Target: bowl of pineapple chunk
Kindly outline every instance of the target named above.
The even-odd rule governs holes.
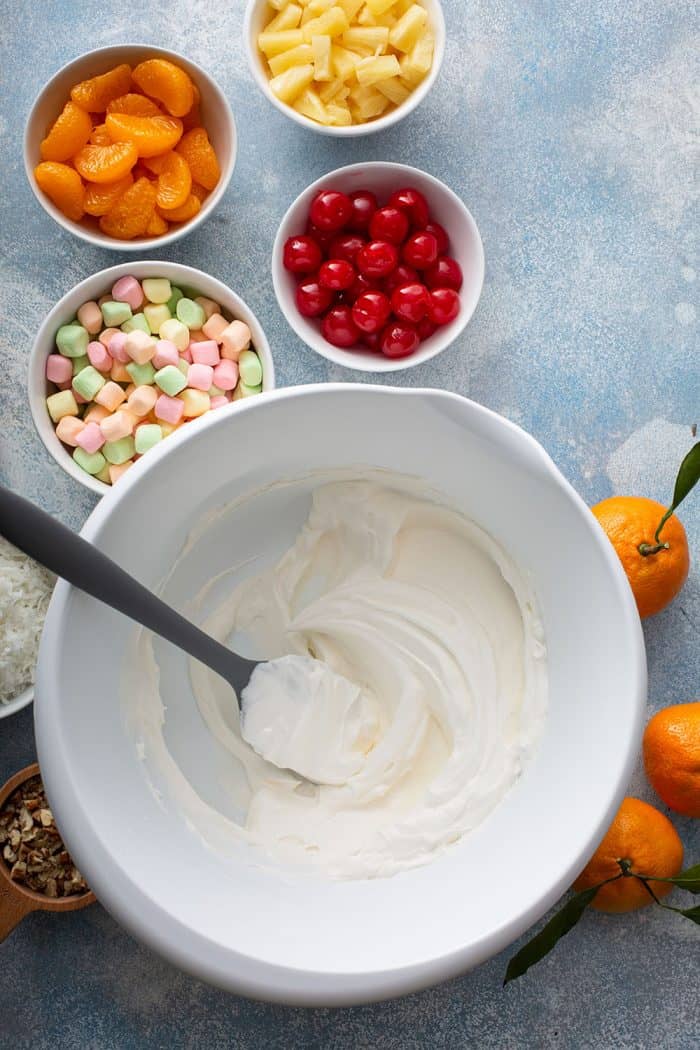
[[[445,48],[445,25],[440,0],[248,0],[245,31],[251,72],[262,91],[274,106],[301,125],[321,133],[342,137],[351,137],[384,130],[412,112],[426,96],[438,75]]]

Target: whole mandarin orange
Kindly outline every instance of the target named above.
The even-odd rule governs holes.
[[[626,864],[629,871],[640,875],[667,878],[675,877],[681,870],[683,859],[683,845],[675,829],[667,817],[654,807],[639,799],[627,797],[623,801],[610,827],[595,853],[574,884],[575,891],[587,889],[621,873],[620,861]],[[630,875],[618,879],[599,889],[590,906],[603,912],[618,913],[631,911],[653,903],[653,899],[640,881]],[[673,888],[673,884],[649,880],[653,892],[660,898],[665,897]]]
[[[643,754],[645,769],[651,785],[662,800],[672,809],[686,816],[700,818],[700,702],[695,701],[666,707],[654,715],[647,725],[643,740]]]
[[[606,499],[592,507],[592,511],[613,544],[629,580],[641,618],[645,618],[661,611],[678,595],[686,580],[689,570],[689,551],[684,527],[675,515],[671,515],[664,525],[657,544],[655,534],[666,508],[656,501],[643,497],[616,496]]]

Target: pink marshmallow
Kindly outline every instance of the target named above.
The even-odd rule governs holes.
[[[214,371],[210,365],[193,363],[189,367],[187,374],[187,385],[192,389],[206,391],[212,386]]]
[[[152,360],[153,367],[158,370],[169,365],[177,366],[179,359],[179,353],[177,348],[173,342],[169,340],[158,340],[156,343],[156,348],[154,356]]]
[[[46,368],[46,378],[51,382],[58,384],[69,382],[72,380],[72,363],[71,359],[59,354],[51,354],[47,357]]]
[[[93,454],[99,450],[105,443],[105,438],[98,423],[91,421],[85,425],[81,431],[77,434],[76,440],[76,444],[87,452]]]
[[[87,331],[91,335],[97,335],[100,331],[102,327],[102,314],[97,302],[90,301],[83,304],[77,311],[77,320]]]
[[[106,328],[99,334],[98,338],[101,343],[109,349],[111,339],[118,334],[122,334],[119,329],[113,328]],[[110,349],[111,356],[115,356]]]
[[[218,395],[211,398],[211,409],[214,410],[218,408],[223,407],[229,403],[229,399],[224,395]]]
[[[154,408],[155,417],[173,425],[179,423],[184,413],[184,402],[178,398],[162,394],[157,399]]]
[[[77,437],[85,427],[85,423],[81,419],[71,416],[66,416],[60,419],[56,427],[56,434],[60,441],[72,447],[76,447],[77,443]]]
[[[199,342],[191,343],[188,348],[191,354],[193,363],[215,366],[219,363],[220,359],[218,344],[213,340],[207,340]]]
[[[126,350],[127,333],[120,331],[115,331],[107,344],[107,348],[112,358],[116,361],[122,364],[130,363],[130,358]]]
[[[108,350],[103,344],[98,341],[93,341],[88,344],[87,351],[87,355],[90,361],[91,365],[101,372],[106,373],[110,371],[112,366],[113,360]]]
[[[121,409],[114,413],[104,418],[99,425],[105,441],[111,442],[116,441],[131,434],[134,428],[134,419],[131,413]]]
[[[214,368],[213,375],[213,381],[215,386],[222,390],[226,391],[235,389],[238,381],[239,375],[238,365],[233,361],[229,360],[223,360]]]
[[[124,302],[129,304],[133,312],[137,312],[144,300],[143,291],[139,282],[132,276],[126,276],[121,278],[114,284],[111,294],[114,301]]]
[[[220,342],[220,337],[224,330],[228,327],[229,323],[220,313],[213,313],[206,321],[202,327],[202,331],[207,338]]]

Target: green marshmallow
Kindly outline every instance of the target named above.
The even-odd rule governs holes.
[[[238,363],[240,377],[244,384],[249,387],[257,387],[262,381],[262,367],[258,356],[253,351],[245,350],[241,352]]]
[[[72,375],[75,376],[85,368],[90,365],[89,357],[86,355],[72,359]]]
[[[82,325],[76,324],[68,324],[60,327],[56,335],[56,344],[59,351],[62,355],[73,358],[84,356],[86,353],[89,340],[89,336],[87,331]]]
[[[106,380],[92,365],[89,365],[74,377],[72,383],[73,389],[87,401],[92,401],[105,384]]]
[[[153,385],[155,374],[155,370],[150,362],[140,365],[133,362],[126,365],[126,370],[129,374],[133,382],[136,386],[149,385]]]
[[[171,297],[166,304],[172,317],[175,313],[177,304],[180,299],[183,298],[183,291],[175,286],[171,286]]]
[[[253,396],[262,392],[262,385],[252,386],[247,386],[243,381],[239,381],[232,398],[233,401]]]
[[[49,414],[53,422],[58,423],[64,416],[79,416],[79,410],[73,392],[69,389],[52,394],[46,398],[46,403]]]
[[[133,457],[135,450],[135,444],[134,437],[130,435],[113,442],[106,442],[102,448],[102,452],[105,459],[112,465],[121,465]]]
[[[132,316],[120,326],[122,331],[128,333],[136,330],[140,330],[149,335],[152,334],[149,324],[143,312]]]
[[[72,458],[86,472],[91,475],[98,475],[106,465],[106,461],[105,457],[101,452],[89,453],[80,447],[76,447],[73,452]]]
[[[192,331],[199,331],[206,320],[206,315],[202,306],[191,299],[184,297],[178,301],[176,308],[176,313],[177,319],[187,326]]]
[[[95,475],[96,479],[101,481],[106,484],[111,484],[111,477],[109,471],[109,464],[105,461],[104,467]]]
[[[139,454],[143,454],[147,452],[163,439],[163,434],[160,425],[156,424],[143,424],[137,428],[135,436],[135,451]]]
[[[143,313],[147,321],[152,334],[158,333],[162,324],[172,316],[166,304],[148,304],[143,308]]]
[[[102,304],[101,309],[104,323],[108,327],[117,327],[128,321],[132,318],[132,310],[128,303],[115,301],[109,301]]]
[[[168,365],[155,373],[154,379],[159,388],[166,394],[170,396],[175,396],[188,386],[186,377],[177,366],[172,365]]]
[[[172,288],[169,280],[164,278],[148,278],[142,281],[142,286],[143,292],[146,298],[150,303],[159,304],[166,304],[170,300],[172,293]]]

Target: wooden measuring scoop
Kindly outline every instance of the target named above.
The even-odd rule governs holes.
[[[60,898],[51,898],[41,893],[33,891],[12,879],[8,867],[0,856],[0,943],[6,938],[18,923],[30,913],[39,910],[58,912],[66,912],[83,908],[95,902],[96,898],[91,891]],[[38,764],[34,763],[15,774],[0,789],[0,810],[7,798],[25,781],[41,773]]]

